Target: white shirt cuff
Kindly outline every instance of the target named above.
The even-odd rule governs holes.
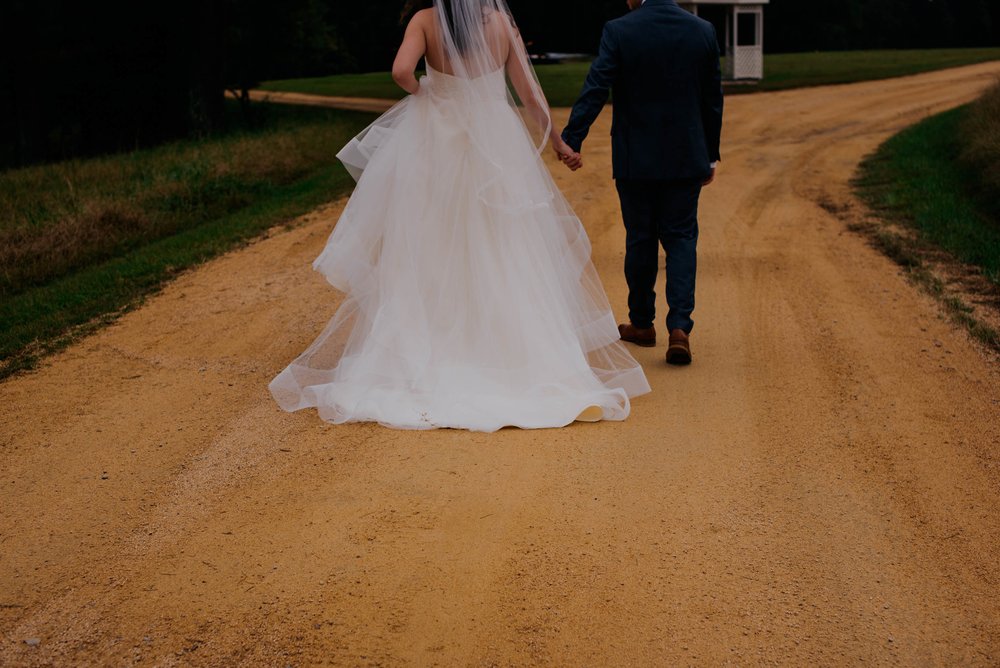
[[[712,169],[716,169],[718,162],[711,162],[710,164],[710,168]]]

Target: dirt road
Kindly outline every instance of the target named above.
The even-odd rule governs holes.
[[[998,665],[1000,659],[1000,374],[962,333],[942,318],[940,308],[828,211],[851,202],[847,183],[859,159],[893,132],[931,113],[968,101],[1000,75],[1000,62],[899,80],[730,98],[720,180],[704,194],[695,365],[680,370],[662,365],[663,348],[638,350],[655,392],[635,401],[629,421],[538,431],[410,433],[368,425],[333,427],[309,412],[286,415],[269,399],[266,382],[314,338],[340,299],[311,269],[341,205],[184,275],[146,306],[53,359],[41,371],[0,384],[0,665],[333,665],[550,666],[779,664]],[[620,316],[624,309],[623,234],[609,173],[608,115],[604,115],[586,147],[586,171],[556,173],[592,236],[597,264]]]

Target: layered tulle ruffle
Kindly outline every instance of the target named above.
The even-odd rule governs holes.
[[[360,182],[314,267],[348,297],[314,343],[269,384],[274,398],[288,412],[314,406],[328,422],[371,421],[402,428],[452,427],[491,432],[507,425],[529,428],[564,426],[590,406],[601,406],[605,420],[622,420],[629,414],[629,398],[650,391],[643,372],[619,340],[616,324],[590,257],[590,245],[582,225],[556,187],[507,96],[502,72],[467,81],[430,71],[419,94],[405,99],[349,144],[338,156]]]

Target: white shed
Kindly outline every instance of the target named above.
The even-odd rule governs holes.
[[[724,76],[730,80],[759,80],[763,78],[764,71],[763,42],[764,5],[769,4],[770,0],[678,0],[679,5],[698,16],[700,6],[722,6],[725,10],[724,52],[726,57]]]

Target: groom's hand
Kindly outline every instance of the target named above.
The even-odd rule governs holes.
[[[583,162],[581,154],[575,151],[560,138],[556,137],[553,140],[553,147],[560,161],[562,162],[573,171],[576,171],[583,166]]]
[[[560,155],[560,159],[574,172],[582,168],[583,164],[582,154],[571,151],[568,155]]]
[[[710,185],[715,181],[717,168],[713,167],[710,175],[706,180],[702,182],[702,187],[706,187]]]

